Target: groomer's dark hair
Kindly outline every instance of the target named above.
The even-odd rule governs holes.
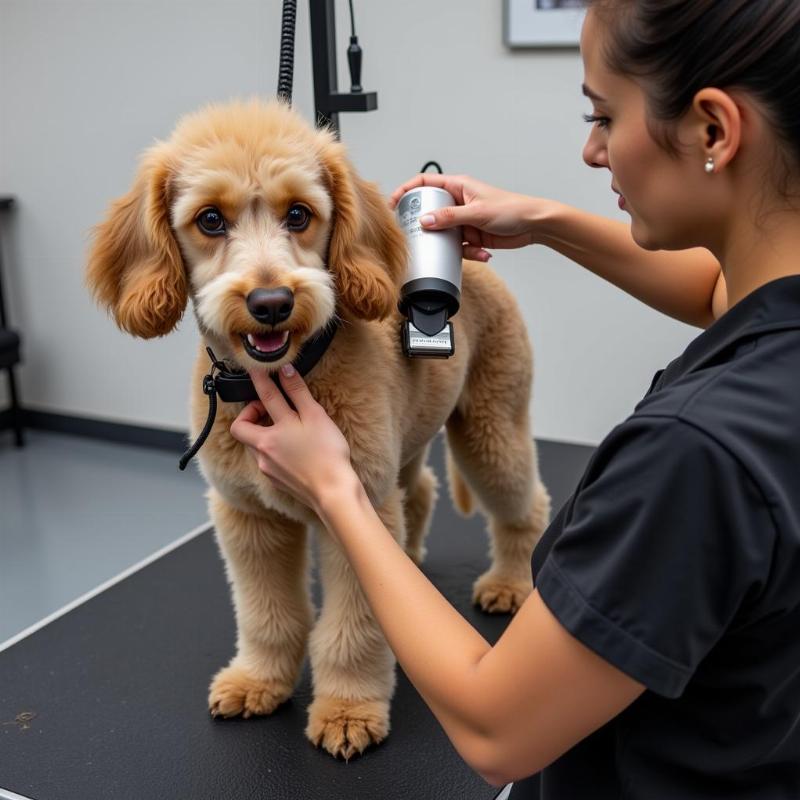
[[[778,137],[778,166],[779,189],[787,195],[790,182],[800,176],[800,0],[589,0],[589,5],[610,34],[604,55],[611,71],[638,79],[646,94],[651,116],[651,132],[666,150],[674,154],[678,151],[670,125],[688,110],[696,92],[705,87],[746,90],[759,104]]]

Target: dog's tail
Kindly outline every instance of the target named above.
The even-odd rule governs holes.
[[[450,450],[446,447],[446,463],[451,499],[456,509],[465,517],[469,517],[475,511],[475,498],[464,478],[457,466]]]

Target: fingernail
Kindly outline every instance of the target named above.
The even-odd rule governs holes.
[[[283,375],[289,377],[293,376],[295,373],[295,369],[291,363],[287,363],[280,368]]]
[[[435,220],[434,215],[430,214],[425,214],[419,218],[420,224],[425,226],[434,224]]]

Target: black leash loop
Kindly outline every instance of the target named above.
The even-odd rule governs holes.
[[[212,363],[211,372],[203,377],[202,391],[209,397],[209,409],[206,422],[196,441],[182,456],[179,463],[179,469],[183,472],[189,462],[199,450],[205,442],[213,426],[215,420],[217,405],[217,399],[215,381],[213,373],[214,369],[222,369],[221,362],[218,361],[210,347],[206,348]]]

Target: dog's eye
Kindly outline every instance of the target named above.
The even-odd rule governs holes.
[[[225,219],[219,210],[213,207],[209,207],[200,212],[196,218],[196,223],[199,229],[205,234],[211,236],[221,235],[225,233]]]
[[[290,207],[287,216],[287,227],[293,231],[304,231],[308,226],[311,220],[311,211],[303,205],[296,204]]]

